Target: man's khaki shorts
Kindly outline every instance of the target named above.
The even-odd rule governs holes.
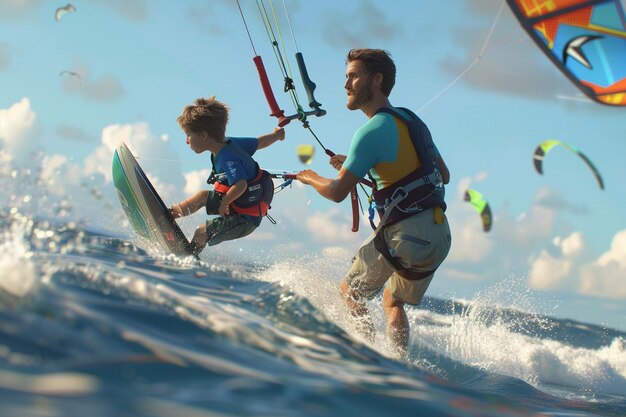
[[[403,220],[386,228],[384,232],[391,255],[399,259],[401,264],[406,268],[416,271],[431,271],[436,269],[446,257],[450,249],[451,243],[451,235],[447,219],[439,207],[433,209],[429,209]],[[380,252],[375,248],[373,240],[374,232],[362,245],[355,256],[346,278],[347,283],[359,298],[363,297],[369,299],[374,298],[389,280],[387,287],[393,297],[410,304],[419,304],[432,279],[434,274],[419,280],[408,280],[399,276]]]

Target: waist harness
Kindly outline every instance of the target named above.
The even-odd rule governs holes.
[[[270,208],[274,193],[274,184],[270,175],[267,171],[262,169],[256,164],[257,175],[251,180],[247,180],[247,187],[244,193],[231,203],[229,206],[235,213],[257,217],[261,217],[266,216]],[[209,184],[213,183],[215,192],[222,196],[232,187],[227,183],[225,174],[219,174],[215,172],[214,163],[211,174],[207,180]],[[214,162],[214,158],[211,154],[211,161]]]
[[[433,274],[435,270],[418,272],[407,269],[400,263],[399,259],[392,256],[384,236],[384,230],[391,225],[423,211],[435,207],[440,207],[444,211],[446,207],[443,195],[443,180],[436,161],[435,148],[430,132],[421,119],[410,110],[400,107],[399,109],[407,113],[410,117],[408,118],[394,108],[381,108],[376,113],[388,113],[403,121],[407,126],[411,141],[421,164],[418,168],[398,181],[380,190],[376,190],[376,182],[372,180],[373,184],[372,197],[381,220],[377,228],[370,219],[375,232],[374,243],[375,247],[393,267],[400,276],[409,280],[416,280],[423,279]]]

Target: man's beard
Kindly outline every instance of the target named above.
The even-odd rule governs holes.
[[[371,79],[358,91],[353,91],[352,101],[348,100],[347,107],[351,110],[355,110],[359,109],[371,101],[373,98],[374,93],[373,88],[373,80]]]

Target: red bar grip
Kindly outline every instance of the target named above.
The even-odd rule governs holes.
[[[257,55],[253,59],[258,72],[263,90],[271,111],[270,116],[277,117],[279,121],[278,126],[282,127],[286,125],[291,121],[284,116],[284,111],[280,109],[280,108],[276,100],[267,76],[261,56]]]
[[[353,217],[352,232],[358,232],[359,228],[359,203],[357,191],[356,187],[351,190],[351,193],[352,213]]]

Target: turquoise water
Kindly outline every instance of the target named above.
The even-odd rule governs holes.
[[[361,339],[347,315],[335,283],[319,277],[315,261],[304,265],[292,261],[258,264],[210,263],[149,254],[123,239],[76,224],[32,218],[16,210],[0,212],[0,416],[379,416],[383,415],[464,416],[626,416],[626,334],[617,330],[477,302],[427,298],[421,307],[407,310],[412,326],[409,360],[395,358],[385,343],[382,315],[371,303],[378,334],[374,344]]]

